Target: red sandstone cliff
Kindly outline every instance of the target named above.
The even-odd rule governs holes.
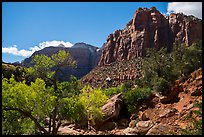
[[[147,8],[141,9],[143,8],[138,8],[135,13],[132,20],[129,22],[123,30],[117,30],[112,34],[108,35],[107,41],[104,45],[101,57],[98,65],[110,64],[111,62],[118,61],[125,59],[129,60],[135,58],[140,57],[145,55],[145,49],[154,47],[156,48],[165,47],[170,50],[171,50],[173,44],[176,40],[180,43],[184,43],[187,45],[191,45],[193,41],[200,40],[202,39],[202,21],[192,16],[186,16],[182,14],[172,14],[168,17],[166,17],[162,14],[154,7],[148,9]]]

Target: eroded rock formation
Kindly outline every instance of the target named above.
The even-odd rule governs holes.
[[[135,58],[140,57],[145,55],[145,49],[154,47],[156,48],[165,47],[170,51],[175,41],[180,43],[184,43],[187,45],[191,45],[193,41],[202,39],[202,21],[192,16],[187,16],[181,13],[177,14],[172,13],[167,17],[162,14],[154,7],[148,9],[147,8],[141,9],[143,8],[138,8],[135,13],[132,20],[129,22],[123,30],[117,30],[113,33],[109,35],[106,42],[103,46],[103,51],[99,62],[99,66],[109,64],[115,61],[119,61],[125,59],[129,60]]]

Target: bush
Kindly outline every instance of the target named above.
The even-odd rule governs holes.
[[[147,100],[151,94],[152,93],[150,88],[136,88],[138,89],[133,89],[125,93],[124,100],[125,105],[126,105],[129,112],[132,113],[133,113],[136,108]]]
[[[81,120],[81,119],[85,112],[85,109],[81,102],[79,101],[79,97],[76,95],[71,96],[73,97],[67,98],[63,98],[61,101],[62,106],[61,109],[61,113],[64,119],[70,120],[72,121],[76,121]]]
[[[166,79],[159,77],[155,77],[157,78],[154,78],[152,82],[153,86],[153,91],[163,93],[161,94],[166,94],[170,86],[170,84]]]
[[[101,89],[95,89],[91,88],[88,84],[88,86],[86,86],[82,89],[81,90],[81,94],[79,96],[79,100],[82,104],[84,107],[85,113],[83,113],[87,116],[88,122],[88,129],[90,125],[90,123],[95,126],[95,120],[97,119],[101,119],[103,116],[103,114],[100,109],[106,102],[108,98],[107,97],[102,91]]]
[[[132,88],[133,84],[133,82],[129,80],[126,80],[122,85],[121,83],[121,88],[122,92],[126,92],[130,90]]]
[[[23,115],[15,111],[10,110],[12,111],[3,111],[2,114],[2,135],[14,135],[29,134],[33,134],[35,133],[34,122],[33,123],[30,119],[23,116],[21,116]]]
[[[108,88],[103,91],[104,92],[106,96],[110,97],[114,95],[122,92],[126,92],[132,89],[130,88],[133,86],[133,82],[131,81],[126,81],[117,87],[112,87]]]
[[[174,45],[173,52],[171,53],[172,55],[173,60],[172,64],[174,73],[178,75],[177,76],[185,75],[185,76],[191,73],[196,70],[202,66],[202,41],[200,42],[196,42],[192,44],[192,45],[188,47],[184,45]]]
[[[122,86],[117,86],[119,87],[113,87],[106,89],[103,91],[106,96],[110,97],[121,92],[122,92],[121,87]]]
[[[202,45],[201,41],[200,43],[194,43],[190,46],[188,47],[184,45],[174,45],[173,49],[174,50],[170,53],[167,52],[166,48],[161,48],[158,52],[155,48],[147,49],[147,53],[146,57],[143,58],[142,63],[142,68],[144,77],[135,81],[140,87],[145,87],[147,86],[156,91],[166,94],[165,92],[169,90],[167,89],[173,84],[175,80],[179,78],[179,76],[185,76],[185,77],[202,66]]]
[[[62,93],[62,97],[72,97],[74,95],[79,95],[80,93],[81,84],[80,83],[78,79],[77,81],[77,78],[73,76],[71,76],[70,80],[71,78],[70,82],[63,82],[59,83],[58,88],[59,93]]]

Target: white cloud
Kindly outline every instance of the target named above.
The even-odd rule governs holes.
[[[30,56],[36,51],[43,49],[43,48],[51,46],[56,47],[60,45],[61,44],[62,44],[66,47],[70,47],[74,45],[73,44],[69,42],[59,41],[44,41],[46,42],[39,43],[38,46],[36,46],[29,48],[29,50],[22,49],[22,50],[17,49],[17,47],[18,46],[14,45],[10,47],[2,47],[2,53],[6,53],[20,56],[26,57]]]
[[[202,2],[170,2],[169,4],[168,2],[167,14],[171,13],[172,12],[178,13],[181,12],[186,15],[192,15],[201,19],[202,19]]]
[[[24,50],[18,50],[16,45],[11,46],[13,47],[3,48],[2,49],[2,53],[6,53],[20,56],[26,57],[32,54],[32,51],[28,51],[23,49]]]

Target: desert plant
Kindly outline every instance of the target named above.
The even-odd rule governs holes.
[[[134,112],[135,109],[140,105],[146,101],[147,101],[147,100],[151,94],[152,92],[150,88],[144,87],[143,88],[139,88],[133,89],[125,93],[124,100],[125,105],[126,105],[128,110],[130,113]]]

